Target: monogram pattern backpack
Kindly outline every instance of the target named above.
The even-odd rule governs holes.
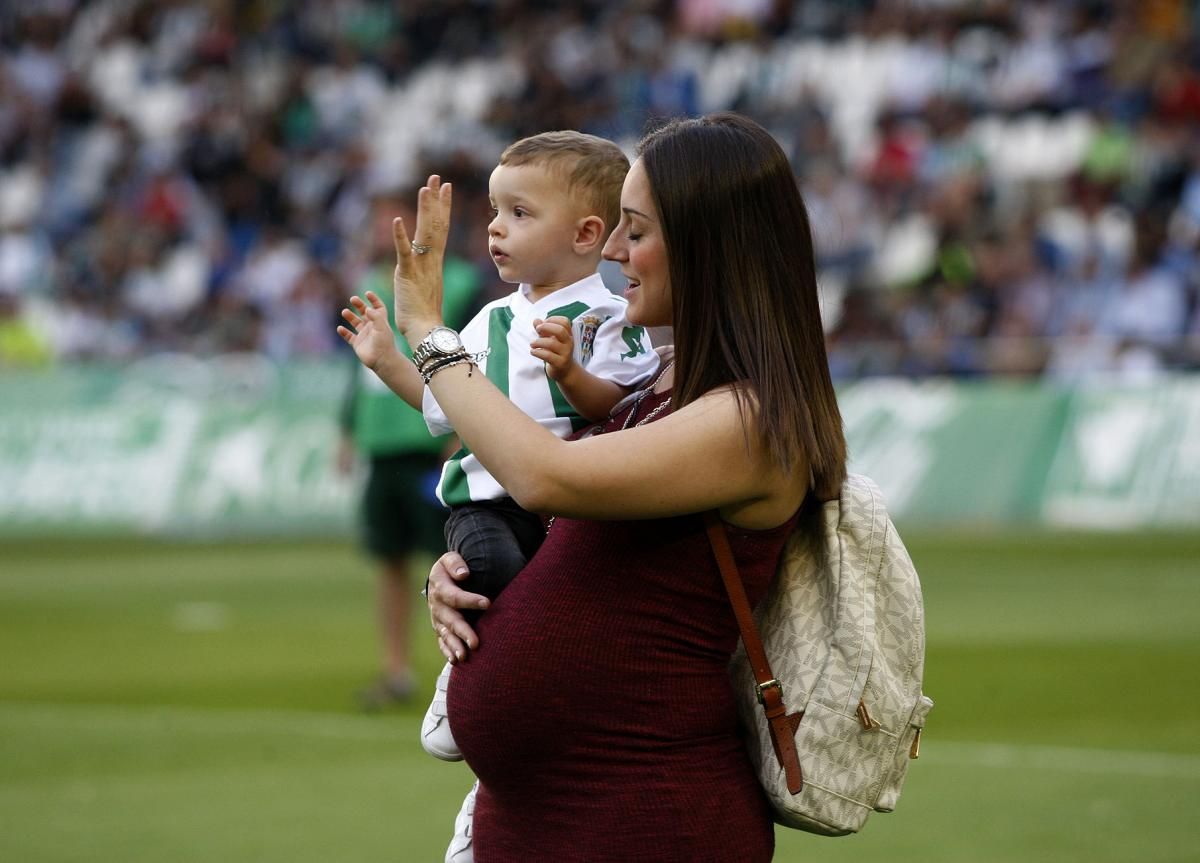
[[[707,530],[742,631],[742,643],[731,661],[730,671],[753,762],[780,824],[833,837],[859,831],[872,811],[889,812],[895,808],[910,760],[918,757],[921,731],[933,703],[921,690],[924,659],[924,617],[920,583],[913,564],[886,511],[880,489],[866,477],[850,475],[838,498],[808,512],[787,542],[770,592],[751,615],[724,528],[713,512],[707,515]]]

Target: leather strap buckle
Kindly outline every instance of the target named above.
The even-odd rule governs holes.
[[[761,705],[766,706],[765,691],[772,688],[778,690],[778,695],[781,701],[783,697],[783,691],[781,683],[777,679],[773,678],[762,683],[757,684],[755,688],[757,699]]]

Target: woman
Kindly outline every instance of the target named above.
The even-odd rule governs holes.
[[[841,421],[826,364],[808,219],[785,155],[766,131],[744,117],[723,114],[673,123],[647,136],[623,187],[621,220],[604,250],[627,277],[628,318],[637,325],[674,327],[675,351],[656,381],[594,433],[562,442],[527,419],[461,357],[427,362],[430,389],[464,441],[524,508],[555,515],[543,547],[472,631],[458,609],[487,608],[488,602],[455,586],[462,560],[449,553],[434,566],[429,585],[430,610],[441,651],[456,666],[448,709],[466,760],[480,778],[474,828],[476,861],[766,861],[774,853],[771,815],[741,742],[726,666],[739,634],[698,514],[715,508],[725,522],[752,603],[763,596],[803,500],[836,496],[846,471]],[[449,218],[450,190],[434,177],[422,192],[414,240],[397,224],[397,322],[412,345],[440,326],[440,260]]]

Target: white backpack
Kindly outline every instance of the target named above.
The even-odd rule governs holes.
[[[834,836],[857,832],[872,811],[890,812],[895,808],[910,760],[918,756],[921,730],[933,702],[922,694],[924,619],[920,583],[912,562],[886,511],[880,490],[866,477],[850,475],[838,499],[824,504],[790,535],[769,592],[752,616],[761,635],[760,662],[754,662],[756,634],[744,624],[751,616],[722,524],[710,513],[707,529],[742,630],[742,643],[731,662],[730,670],[751,757],[780,824],[818,834]]]

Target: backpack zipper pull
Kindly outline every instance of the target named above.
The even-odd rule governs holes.
[[[873,731],[877,730],[881,727],[879,722],[873,719],[870,715],[864,701],[860,698],[856,713],[858,719],[866,731]]]

